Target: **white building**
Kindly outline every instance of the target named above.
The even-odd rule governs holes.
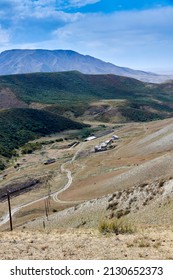
[[[113,135],[112,138],[112,140],[118,140],[120,138],[116,135]]]
[[[92,136],[88,137],[84,140],[86,141],[90,141],[96,139],[96,137],[95,136]]]

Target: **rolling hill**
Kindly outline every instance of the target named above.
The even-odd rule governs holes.
[[[68,72],[23,74],[2,76],[0,78],[0,90],[1,104],[3,104],[3,99],[5,96],[4,91],[13,94],[18,101],[17,105],[12,104],[3,108],[18,107],[26,107],[36,103],[42,104],[47,110],[63,114],[67,111],[74,112],[75,117],[83,115],[93,101],[106,100],[125,100],[126,103],[115,106],[123,117],[125,121],[146,121],[165,118],[173,116],[172,109],[172,93],[173,85],[171,82],[159,85],[153,84],[149,84],[130,78],[113,75],[88,75],[73,71]],[[7,103],[5,98],[5,104]]]
[[[31,73],[40,72],[52,72],[71,71],[75,70],[85,74],[113,74],[123,76],[132,77],[143,81],[152,82],[159,82],[164,81],[171,78],[167,76],[163,76],[152,73],[137,70],[129,69],[131,68],[117,66],[113,64],[105,62],[99,59],[97,59],[88,55],[83,55],[71,50],[47,50],[39,49],[27,50],[16,49],[12,50],[5,51],[0,54],[0,75],[13,74]]]

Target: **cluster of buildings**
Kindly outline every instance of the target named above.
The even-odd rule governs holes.
[[[120,138],[116,135],[113,135],[111,139],[107,140],[106,141],[101,143],[101,144],[94,147],[94,151],[96,152],[105,151],[109,148],[107,147],[111,147],[110,146],[113,142],[114,141],[119,139]]]

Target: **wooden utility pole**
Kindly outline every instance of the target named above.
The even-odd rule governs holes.
[[[13,230],[12,221],[11,208],[10,197],[10,193],[7,189],[8,206],[9,210],[9,214],[10,226],[10,227],[11,232]]]
[[[47,219],[48,221],[49,209],[49,203],[48,198],[44,200],[45,207],[45,211]]]

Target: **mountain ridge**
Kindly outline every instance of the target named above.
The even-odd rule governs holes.
[[[15,49],[11,50],[7,50],[0,53],[0,75],[33,73],[38,72],[53,72],[72,71],[76,70],[84,74],[112,74],[129,77],[135,78],[142,81],[151,82],[162,82],[171,78],[171,76],[161,75],[149,72],[138,70],[134,70],[130,68],[126,67],[121,67],[113,64],[88,55],[83,55],[79,53],[72,50],[56,50],[34,49]]]

